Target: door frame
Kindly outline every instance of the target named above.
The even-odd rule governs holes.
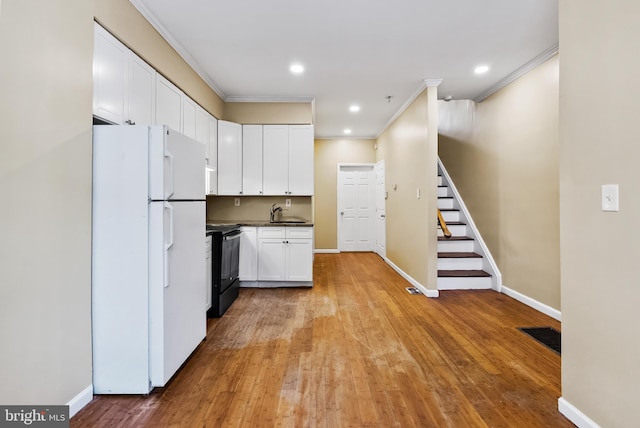
[[[339,253],[342,252],[341,235],[342,230],[341,221],[341,208],[340,203],[342,199],[342,193],[340,179],[340,175],[342,167],[370,167],[373,175],[375,169],[375,163],[337,163],[337,184],[336,201],[337,243],[337,249]],[[371,238],[373,238],[374,246],[371,251],[375,251],[375,227],[369,232],[372,234]],[[375,216],[375,191],[371,201],[371,204],[374,208],[373,216]],[[375,173],[373,176],[374,180],[374,187],[375,185]]]

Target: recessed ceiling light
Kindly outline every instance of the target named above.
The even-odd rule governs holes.
[[[360,106],[358,105],[351,105],[349,108],[350,111],[353,112],[359,112],[360,110]]]
[[[486,73],[489,69],[489,67],[485,65],[480,65],[482,66],[477,66],[474,70],[475,73],[477,74],[481,74]]]
[[[294,74],[300,74],[304,72],[304,66],[300,64],[294,64],[290,66],[290,71]]]
[[[344,129],[344,134],[351,134],[352,130],[351,132],[351,129]]]

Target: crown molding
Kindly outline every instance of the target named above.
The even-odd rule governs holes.
[[[426,80],[425,78],[419,86],[399,108],[394,114],[386,123],[378,134],[372,137],[376,139],[380,137],[395,121],[415,100],[424,90],[427,86]]]
[[[255,102],[259,103],[261,102],[265,103],[269,102],[274,103],[293,103],[297,102],[302,103],[311,103],[315,105],[315,97],[287,97],[265,96],[229,96],[225,98],[225,102],[233,102],[242,103]]]
[[[183,59],[207,84],[223,101],[226,101],[226,96],[213,80],[193,57],[188,52],[155,17],[147,8],[142,0],[128,0],[169,44]]]
[[[481,102],[493,94],[519,78],[559,53],[559,46],[557,43],[540,54],[516,70],[505,77],[473,99],[477,103]]]
[[[437,87],[442,83],[444,79],[424,79],[424,84],[425,82],[426,87]]]

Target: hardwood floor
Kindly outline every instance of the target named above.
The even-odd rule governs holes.
[[[550,326],[560,330],[560,323],[502,294],[491,291],[444,291],[437,300],[407,293],[408,284],[375,254],[365,253],[316,254],[314,289],[241,289],[240,297],[222,318],[209,320],[207,337],[167,387],[155,390],[147,396],[98,396],[71,420],[71,427],[430,427],[573,427],[556,409],[560,390],[560,357],[515,327]]]

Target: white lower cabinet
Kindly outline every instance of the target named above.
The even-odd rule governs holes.
[[[271,281],[278,282],[273,286],[297,285],[304,283],[310,284],[313,280],[313,227],[259,227],[258,232],[258,281]],[[261,287],[270,285],[261,283]]]
[[[241,282],[241,286],[251,286],[246,282],[255,282],[258,278],[258,259],[257,236],[257,227],[250,227],[244,226],[241,228],[242,232],[240,239],[239,270],[239,279]]]

